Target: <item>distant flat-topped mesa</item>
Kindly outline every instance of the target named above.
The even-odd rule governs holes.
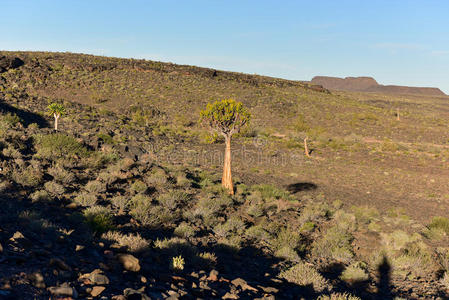
[[[349,77],[343,78],[323,76],[315,76],[310,83],[320,85],[327,89],[333,90],[346,91],[369,92],[385,93],[404,94],[428,95],[435,96],[447,96],[439,88],[421,87],[396,86],[394,85],[380,85],[373,77]]]

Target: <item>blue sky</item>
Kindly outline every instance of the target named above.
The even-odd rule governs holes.
[[[141,58],[187,64],[248,73],[254,73],[298,80],[310,80],[314,75],[344,76],[373,76],[379,83],[418,86],[436,86],[449,94],[449,0],[408,0],[298,1],[230,0],[224,1],[206,0],[202,1],[84,0],[0,0],[2,15],[0,19],[1,36],[0,50],[34,50],[79,52],[110,56]]]

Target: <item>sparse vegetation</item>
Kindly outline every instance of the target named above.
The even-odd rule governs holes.
[[[443,296],[448,286],[449,256],[446,247],[449,231],[447,217],[434,217],[447,209],[448,194],[446,190],[448,153],[445,137],[447,129],[443,106],[447,103],[440,99],[342,93],[327,94],[311,90],[301,83],[223,72],[213,76],[203,69],[152,62],[70,54],[22,53],[26,63],[23,67],[0,74],[0,97],[5,104],[0,117],[0,220],[0,276],[15,289],[28,286],[49,298],[50,288],[66,282],[77,290],[78,298],[88,298],[93,287],[105,287],[102,296],[110,299],[116,291],[145,287],[144,293],[173,289],[182,298],[186,293],[207,298],[230,296],[253,298],[270,297],[280,298],[359,299],[351,294],[377,297],[380,292],[411,298]],[[247,106],[254,116],[251,128],[241,132],[234,144],[233,161],[239,171],[234,180],[233,195],[219,183],[221,155],[214,155],[223,138],[216,134],[209,143],[199,143],[205,135],[195,122],[201,107],[210,99],[225,98],[230,95],[243,102],[227,101],[210,104],[203,116],[210,124],[218,120],[247,124],[235,116]],[[65,103],[64,133],[51,133],[48,116],[42,114],[48,103]],[[44,279],[46,289],[31,285],[36,280],[24,258],[31,258]],[[390,291],[383,291],[377,277],[383,264],[390,268]],[[310,137],[314,160],[303,159],[303,135]],[[392,103],[401,103],[401,122],[390,120]],[[98,275],[107,276],[113,285],[92,283]],[[213,114],[229,105],[232,111],[216,118]],[[76,104],[91,99],[93,106]],[[124,264],[123,255],[131,255]]]

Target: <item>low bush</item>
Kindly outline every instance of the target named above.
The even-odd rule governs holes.
[[[86,207],[89,207],[94,206],[98,203],[98,199],[96,195],[89,193],[84,192],[82,193],[81,193],[74,198],[74,202],[79,205]]]
[[[116,208],[119,210],[119,214],[123,214],[125,210],[129,205],[130,201],[127,197],[118,195],[120,196],[116,196],[110,199],[111,204]]]
[[[446,234],[447,235],[449,235],[449,219],[445,217],[437,216],[432,219],[430,224],[428,226],[429,229],[435,229],[440,230]]]
[[[32,194],[31,194],[30,198],[32,199],[32,202],[46,202],[51,200],[51,198],[48,192],[44,190],[40,190],[36,191]]]
[[[88,192],[92,194],[98,194],[103,192],[106,191],[106,187],[105,184],[97,180],[94,180],[90,181],[86,184],[85,189]]]
[[[148,187],[144,182],[140,180],[137,180],[133,182],[133,183],[130,187],[130,191],[134,194],[139,194],[139,193],[143,194],[147,191]]]
[[[93,207],[86,208],[83,212],[85,218],[85,222],[87,223],[94,233],[99,234],[112,230],[114,227],[112,215],[109,209],[105,207],[101,206],[91,206]]]
[[[284,279],[292,283],[297,284],[301,286],[307,286],[312,285],[313,289],[317,292],[321,292],[330,288],[329,284],[325,278],[316,270],[312,267],[302,262],[301,262],[286,270],[282,271],[279,275],[279,277]]]
[[[48,174],[50,174],[56,182],[64,184],[69,184],[74,182],[76,178],[74,174],[65,168],[58,164],[51,167],[47,170]]]
[[[312,244],[312,254],[317,257],[332,259],[343,262],[348,262],[352,259],[353,255],[353,251],[352,247],[351,242],[353,238],[349,233],[343,230],[339,226],[334,226],[328,229],[327,229],[323,236],[315,240]]]
[[[116,231],[109,231],[102,235],[102,239],[104,239],[112,242],[112,247],[126,247],[128,251],[133,252],[140,252],[146,250],[150,247],[150,242],[143,238],[138,234],[123,234]]]
[[[54,181],[48,181],[50,182],[46,182],[44,185],[45,190],[49,192],[51,194],[55,196],[60,196],[64,194],[65,192],[65,187],[60,184]]]
[[[51,160],[54,160],[58,158],[69,157],[73,158],[80,157],[86,157],[89,155],[89,151],[79,142],[75,138],[71,136],[59,133],[44,135],[39,135],[35,136],[34,140],[34,144],[37,151],[37,155],[40,157]]]
[[[43,179],[43,175],[41,171],[37,169],[30,165],[30,166],[27,167],[22,169],[22,168],[15,169],[13,170],[11,175],[13,180],[19,184],[25,187],[35,187],[42,183]]]
[[[194,236],[195,234],[195,229],[187,223],[183,222],[174,230],[174,234],[179,237],[184,238],[189,238]]]
[[[345,268],[340,277],[340,279],[349,283],[357,283],[361,282],[366,281],[370,278],[366,270],[366,266],[362,263],[354,263]]]

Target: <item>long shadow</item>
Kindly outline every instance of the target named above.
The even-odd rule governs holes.
[[[0,102],[0,112],[3,114],[7,113],[16,114],[22,121],[23,126],[27,126],[33,123],[35,123],[41,128],[48,127],[49,125],[48,121],[45,118],[38,114],[28,111],[20,109],[17,108],[5,103],[6,102]]]

